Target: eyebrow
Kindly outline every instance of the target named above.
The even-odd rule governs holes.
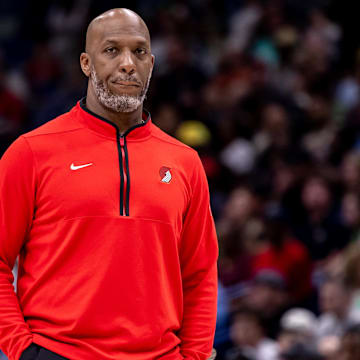
[[[147,40],[143,40],[139,38],[140,39],[134,40],[134,42],[137,46],[150,47],[150,46]],[[116,39],[106,39],[103,43],[103,45],[107,45],[108,44],[113,45],[117,45],[122,42]]]

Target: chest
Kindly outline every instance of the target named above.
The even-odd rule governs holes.
[[[107,139],[97,139],[89,142],[73,143],[67,147],[63,145],[61,150],[49,154],[38,162],[38,185],[36,197],[36,218],[40,220],[54,221],[79,217],[96,216],[126,216],[149,219],[171,223],[180,222],[186,210],[190,195],[190,191],[187,173],[178,156],[171,151],[165,151],[150,142],[129,142],[121,145],[115,141],[111,141]]]

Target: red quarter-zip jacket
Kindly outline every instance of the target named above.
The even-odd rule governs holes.
[[[210,354],[213,341],[216,313],[218,247],[210,209],[207,181],[200,161],[195,151],[167,135],[152,123],[149,115],[144,116],[145,123],[135,126],[121,136],[116,126],[86,109],[84,99],[69,112],[18,138],[6,152],[0,162],[0,346],[11,360],[19,358],[24,349],[33,342],[72,360],[149,360],[206,359]],[[17,295],[13,291],[11,270],[19,253],[19,266]]]

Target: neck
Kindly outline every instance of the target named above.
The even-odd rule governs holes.
[[[127,130],[135,125],[142,123],[142,117],[143,107],[142,105],[137,109],[135,111],[127,113],[120,113],[116,112],[104,107],[97,99],[94,93],[88,89],[87,93],[86,104],[87,108],[96,114],[110,121],[115,124],[119,128],[120,134],[124,134]]]

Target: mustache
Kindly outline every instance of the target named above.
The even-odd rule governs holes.
[[[119,75],[119,76],[112,78],[111,81],[114,82],[125,81],[134,82],[140,85],[141,86],[143,85],[141,81],[137,79],[137,77],[130,75],[122,75],[124,76]]]

